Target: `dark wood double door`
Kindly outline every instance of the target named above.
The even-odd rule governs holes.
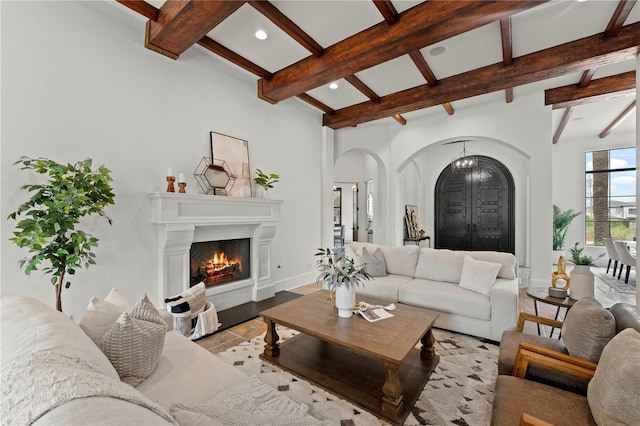
[[[514,231],[514,184],[512,175],[502,163],[490,157],[478,156],[478,165],[473,169],[461,174],[454,174],[449,167],[442,171],[436,183],[435,196],[435,248],[463,250],[489,250],[514,253],[515,242]]]

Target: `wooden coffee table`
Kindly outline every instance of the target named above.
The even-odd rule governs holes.
[[[431,328],[438,315],[419,308],[397,304],[397,309],[391,312],[394,317],[370,323],[357,314],[348,319],[338,317],[336,310],[330,304],[328,290],[321,290],[268,309],[260,313],[267,325],[264,353],[261,358],[319,386],[394,424],[402,424],[422,391],[439,360],[433,346],[435,342]],[[276,323],[302,332],[280,344]],[[359,297],[358,301],[384,305],[389,303],[369,297]],[[415,348],[419,341],[422,345],[421,349]]]

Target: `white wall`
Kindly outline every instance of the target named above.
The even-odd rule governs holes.
[[[501,94],[485,96],[486,103],[456,110],[455,116],[449,117],[438,113],[408,120],[407,126],[400,126],[390,120],[382,120],[353,128],[343,129],[336,135],[336,155],[356,149],[364,150],[381,159],[384,168],[389,171],[382,179],[388,186],[386,226],[388,234],[384,242],[390,244],[401,244],[403,211],[406,198],[404,186],[407,182],[402,178],[405,168],[415,160],[419,166],[424,184],[421,210],[430,228],[426,232],[433,233],[433,209],[432,205],[434,185],[440,171],[451,161],[459,147],[442,147],[442,143],[463,138],[471,138],[477,141],[476,146],[468,145],[467,149],[496,158],[503,163],[512,171],[516,185],[516,255],[521,264],[531,267],[531,281],[534,285],[547,286],[551,270],[551,225],[552,221],[551,176],[552,164],[551,145],[551,109],[546,107],[541,93],[534,95],[520,95],[516,90],[516,100],[506,105]]]
[[[210,130],[249,140],[251,168],[280,173],[282,181],[270,192],[271,198],[284,199],[282,218],[272,246],[272,275],[279,288],[305,284],[315,279],[313,254],[324,238],[318,225],[322,212],[321,160],[325,141],[320,114],[294,100],[271,105],[257,99],[255,80],[195,45],[175,61],[144,48],[144,22],[116,2],[2,2],[1,7],[2,54],[1,214],[4,219],[26,197],[17,187],[35,178],[11,165],[21,155],[49,157],[64,163],[89,157],[111,169],[117,204],[108,210],[113,226],[98,218],[88,220],[86,230],[100,239],[95,267],[77,272],[70,289],[63,292],[63,309],[77,319],[93,295],[104,297],[113,285],[135,300],[145,291],[156,302],[166,295],[159,294],[156,233],[150,222],[150,205],[146,193],[165,190],[167,166],[191,176],[201,157],[208,152]],[[18,261],[27,253],[8,241],[15,222],[1,220],[1,295],[30,295],[54,306],[54,292],[48,277],[36,271],[28,278],[18,269]],[[187,188],[190,193],[198,187],[192,179]]]

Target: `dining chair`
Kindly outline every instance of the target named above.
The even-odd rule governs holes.
[[[631,255],[628,247],[625,242],[621,241],[614,241],[615,247],[620,259],[620,268],[618,274],[618,280],[620,277],[624,265],[626,268],[625,283],[628,283],[630,272],[631,267],[635,267],[636,263],[636,258]]]
[[[615,277],[618,264],[620,259],[613,241],[611,238],[604,238],[604,243],[608,254],[609,260],[607,268],[606,273],[608,273],[611,265],[612,259],[614,262],[613,271],[613,275]]]

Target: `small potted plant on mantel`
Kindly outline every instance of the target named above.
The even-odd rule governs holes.
[[[268,174],[263,172],[259,169],[256,169],[256,174],[257,176],[253,179],[256,185],[257,195],[258,195],[264,198],[267,194],[269,189],[274,187],[274,184],[278,182],[280,177],[279,174],[273,173]]]
[[[65,165],[45,158],[22,157],[14,164],[22,164],[21,170],[31,170],[49,177],[48,183],[23,185],[20,189],[33,193],[30,199],[19,205],[16,211],[9,214],[8,219],[18,220],[12,241],[19,247],[28,249],[29,255],[18,262],[26,275],[40,268],[42,261],[51,264],[43,269],[44,273],[52,274],[51,283],[55,286],[56,309],[62,312],[61,294],[63,286],[68,289],[71,283],[64,278],[68,275],[74,275],[77,269],[97,263],[92,248],[98,246],[98,239],[78,228],[82,217],[94,214],[104,217],[111,224],[111,220],[105,213],[104,208],[114,204],[114,193],[112,192],[110,170],[103,166],[93,171],[91,158]]]

